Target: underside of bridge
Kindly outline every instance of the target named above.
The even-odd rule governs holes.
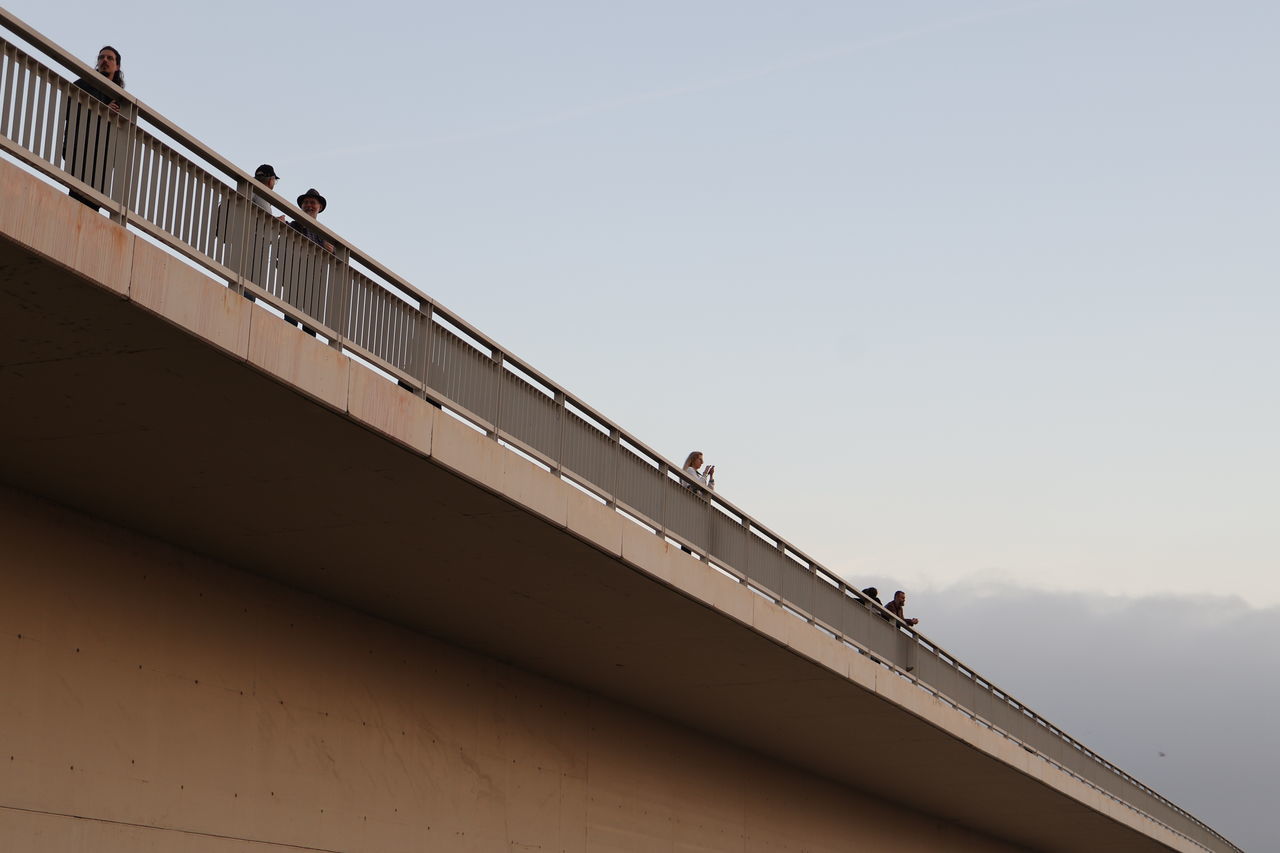
[[[17,850],[263,850],[263,845],[322,850],[1153,850],[1200,849],[949,710],[888,668],[877,666],[486,437],[5,163],[0,225],[0,419],[0,632],[0,847]]]

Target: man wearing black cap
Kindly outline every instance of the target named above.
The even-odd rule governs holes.
[[[260,285],[266,285],[272,263],[271,258],[276,239],[269,228],[264,227],[255,215],[249,221],[250,237],[247,255],[244,259],[246,277]],[[274,190],[279,177],[271,164],[262,164],[255,170],[254,179],[268,189]],[[270,217],[273,207],[268,198],[253,186],[250,195],[252,204]],[[220,206],[218,213],[218,227],[228,245],[235,236],[234,226],[229,229],[226,220],[227,212]],[[252,301],[253,295],[246,290],[243,296]],[[286,219],[280,214],[277,219],[282,222]]]
[[[255,179],[269,189],[274,190],[279,177],[271,164],[262,164],[255,171]],[[253,196],[253,203],[260,208],[270,213],[271,205],[265,197],[255,192]]]
[[[308,216],[315,218],[327,208],[327,201],[316,189],[312,188],[297,198],[297,204]],[[332,253],[336,247],[321,232],[298,220],[292,220],[290,226],[314,242]]]

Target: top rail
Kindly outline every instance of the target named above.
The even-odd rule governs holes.
[[[900,621],[796,546],[722,496],[702,489],[668,459],[344,238],[315,220],[127,91],[119,88],[5,9],[0,11],[0,148],[104,209],[120,224],[139,230],[247,295],[271,306],[348,354],[394,378],[408,391],[442,406],[668,540],[674,542],[872,660],[884,664],[958,710],[1208,851],[1240,849],[1201,821],[1084,746],[919,632]],[[275,219],[271,207],[307,225],[317,240]],[[45,56],[59,72],[13,42],[11,35]],[[92,80],[98,96],[74,81]]]

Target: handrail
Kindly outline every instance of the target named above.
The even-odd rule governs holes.
[[[242,291],[324,335],[329,344],[396,378],[403,385],[591,492],[611,507],[697,556],[862,654],[893,669],[937,698],[1102,792],[1207,850],[1240,849],[1198,819],[1090,750],[896,617],[727,499],[704,490],[672,462],[331,229],[312,218],[127,91],[102,81],[121,106],[118,116],[7,39],[0,37],[0,145],[9,155],[112,211],[113,218],[150,236]],[[76,76],[98,80],[97,72],[0,6],[3,28]],[[343,248],[330,254],[278,221],[253,202],[255,194]]]

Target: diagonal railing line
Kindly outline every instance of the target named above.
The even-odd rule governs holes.
[[[149,106],[100,77],[98,73],[1,7],[4,28],[74,76],[93,80],[120,104],[118,115],[7,40],[0,37],[0,145],[7,153],[109,210],[116,221],[143,232],[247,294],[322,335],[334,346],[398,379],[403,386],[462,417],[663,536],[863,654],[892,667],[938,699],[1021,744],[1049,762],[1205,849],[1239,849],[1193,816],[1070,737],[920,633],[903,624],[834,573],[726,499],[701,490],[672,462],[473,326],[266,187]],[[254,197],[306,224],[337,247],[332,254],[276,219]]]

